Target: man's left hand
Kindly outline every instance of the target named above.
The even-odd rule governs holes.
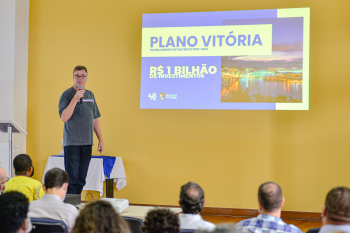
[[[99,142],[97,151],[98,151],[101,155],[104,150],[104,145],[103,141],[101,142]]]

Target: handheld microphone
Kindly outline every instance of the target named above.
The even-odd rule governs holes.
[[[80,98],[80,105],[83,105],[83,98]],[[80,85],[78,85],[78,90],[82,90],[82,86]]]

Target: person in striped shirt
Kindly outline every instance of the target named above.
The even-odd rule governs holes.
[[[303,233],[300,229],[293,225],[290,225],[286,223],[280,218],[281,214],[281,208],[283,207],[285,200],[282,194],[282,190],[280,186],[273,182],[268,182],[261,184],[258,190],[258,197],[259,211],[260,213],[257,217],[244,220],[236,224],[236,229],[237,233],[284,233],[282,232],[291,233]]]

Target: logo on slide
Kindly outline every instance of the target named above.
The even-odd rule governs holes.
[[[177,99],[177,94],[166,94],[165,97],[167,99],[173,99],[171,100]]]
[[[164,100],[165,94],[164,93],[160,93],[160,99],[163,100]]]
[[[153,93],[149,93],[148,96],[150,99],[155,101],[157,98],[157,96],[155,92]]]

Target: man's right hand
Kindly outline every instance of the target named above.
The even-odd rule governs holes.
[[[77,101],[79,101],[83,96],[84,98],[85,89],[83,90],[78,90],[73,98]]]
[[[76,106],[77,106],[77,101],[78,103],[83,96],[84,96],[85,90],[78,90],[75,94],[74,96],[67,107],[64,109],[61,115],[61,119],[63,122],[67,122],[71,117],[73,113]]]

